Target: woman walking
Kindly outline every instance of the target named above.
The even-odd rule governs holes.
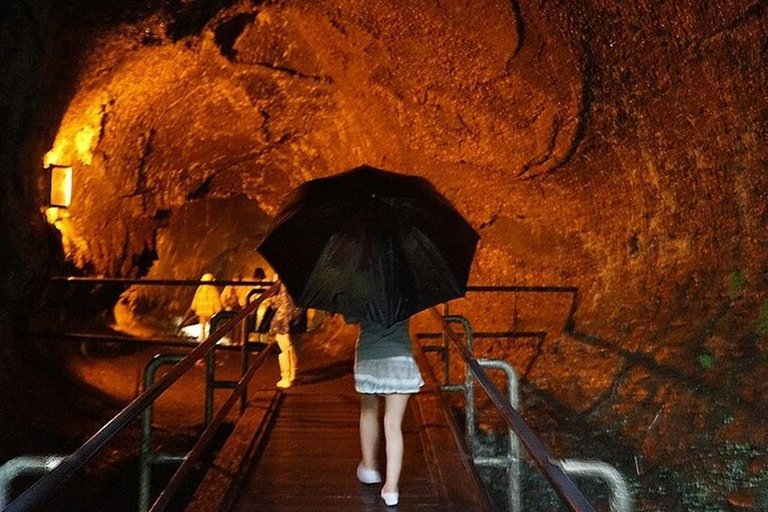
[[[297,357],[293,342],[291,331],[291,321],[301,312],[295,305],[284,284],[280,283],[279,290],[271,305],[276,309],[276,313],[270,325],[270,334],[274,337],[277,342],[281,352],[278,356],[281,377],[276,386],[282,388],[287,388],[291,386],[296,377],[297,365]]]
[[[209,284],[201,284],[197,289],[193,298],[190,308],[199,318],[200,330],[198,341],[202,343],[210,334],[210,325],[212,317],[222,309],[219,292],[215,285]],[[200,279],[202,283],[211,283],[214,279],[214,275],[206,272]]]
[[[380,396],[384,398],[384,419],[383,423],[386,446],[386,463],[385,480],[380,494],[387,506],[395,506],[399,501],[398,487],[404,451],[402,429],[402,421],[410,395],[419,391],[424,382],[413,357],[407,319],[388,327],[363,320],[360,324],[360,333],[356,348],[354,375],[356,391],[361,394],[360,435],[362,459],[357,468],[357,477],[363,484],[380,484],[382,479],[377,458],[380,434],[379,413]]]

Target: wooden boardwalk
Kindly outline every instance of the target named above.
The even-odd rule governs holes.
[[[236,429],[220,454],[211,472],[203,483],[189,512],[228,510],[235,512],[286,512],[311,510],[319,512],[376,511],[488,511],[492,509],[476,474],[467,466],[466,458],[457,446],[445,417],[438,390],[427,388],[409,402],[403,427],[406,454],[400,484],[400,503],[396,508],[386,507],[379,496],[381,485],[363,485],[356,480],[355,469],[360,459],[358,422],[359,414],[359,397],[354,391],[350,361],[332,363],[324,368],[309,369],[301,373],[297,385],[283,392],[265,389],[257,395],[241,421],[245,425]],[[231,480],[232,491],[222,491],[226,480]],[[384,463],[384,439],[379,460]]]

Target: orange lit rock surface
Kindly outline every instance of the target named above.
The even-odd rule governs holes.
[[[108,275],[146,274],[158,252],[158,235],[172,241],[175,232],[157,222],[167,211],[175,221],[190,204],[209,204],[214,218],[220,201],[243,196],[271,215],[291,188],[308,179],[328,175],[364,163],[429,178],[482,234],[470,284],[577,286],[579,303],[571,330],[565,330],[571,298],[555,294],[472,295],[454,310],[467,312],[479,330],[547,331],[545,340],[479,341],[478,352],[513,360],[534,392],[555,400],[554,412],[603,428],[637,453],[647,472],[662,463],[682,464],[691,445],[736,444],[765,448],[768,221],[766,11],[764,2],[725,1],[715,8],[694,0],[627,5],[609,1],[354,2],[306,0],[285,2],[187,2],[176,7],[160,6],[94,34],[78,56],[72,91],[48,151],[75,170],[75,188],[70,218],[59,221],[64,251],[77,266]],[[214,250],[178,264],[191,269],[220,257]],[[533,402],[531,414],[544,426],[551,411]],[[563,454],[590,458],[596,454],[586,448]],[[212,222],[201,227],[201,237],[222,228]],[[252,226],[238,225],[234,234],[248,237]]]

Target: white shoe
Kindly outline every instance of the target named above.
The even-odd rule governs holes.
[[[381,496],[387,506],[391,507],[396,506],[399,502],[399,492],[386,493],[382,491]]]
[[[363,467],[361,462],[358,466],[356,472],[357,477],[360,482],[366,484],[376,484],[381,483],[382,479],[380,473],[376,470]]]

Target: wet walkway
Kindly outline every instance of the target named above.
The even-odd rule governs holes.
[[[475,475],[466,469],[438,403],[439,395],[433,390],[425,390],[410,401],[403,424],[406,457],[404,461],[400,487],[401,504],[395,509],[386,507],[379,496],[381,485],[365,485],[357,482],[355,469],[360,459],[358,424],[359,398],[354,391],[351,360],[331,360],[305,346],[300,353],[301,370],[297,385],[283,392],[276,407],[272,422],[256,445],[230,510],[240,512],[264,511],[277,512],[306,511],[328,512],[396,510],[401,511],[457,511],[490,510],[483,491],[478,487]],[[385,461],[383,441],[379,460]]]

